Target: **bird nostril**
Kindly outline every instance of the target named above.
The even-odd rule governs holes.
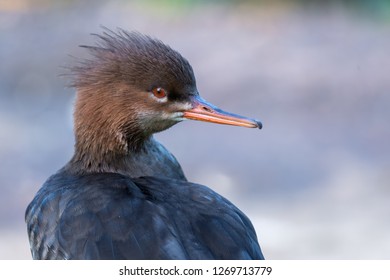
[[[205,106],[202,106],[202,109],[208,112],[209,112],[213,111],[209,108]]]

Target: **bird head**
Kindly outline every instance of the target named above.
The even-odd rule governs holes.
[[[223,111],[201,98],[197,89],[193,70],[188,61],[177,52],[159,40],[141,34],[137,32],[127,32],[123,30],[116,32],[106,29],[102,34],[94,34],[98,39],[98,43],[94,46],[82,46],[91,52],[91,58],[82,61],[71,69],[74,76],[73,84],[78,92],[75,110],[75,125],[76,137],[87,138],[87,131],[92,129],[111,132],[124,145],[130,141],[134,145],[156,132],[164,130],[179,122],[187,119],[239,126],[257,128],[263,127],[259,121]]]

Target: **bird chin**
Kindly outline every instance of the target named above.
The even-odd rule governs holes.
[[[166,119],[159,122],[155,122],[154,126],[153,127],[153,131],[156,132],[160,132],[165,130],[171,127],[179,122],[180,122],[180,120],[174,119]]]
[[[183,116],[183,112],[173,112],[175,113],[167,114],[165,115],[165,119],[168,121],[174,122],[174,124],[175,124],[182,121],[186,120]]]

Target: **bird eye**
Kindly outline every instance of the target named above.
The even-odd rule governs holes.
[[[161,99],[162,98],[166,97],[167,95],[166,91],[164,91],[166,90],[160,87],[156,87],[158,88],[153,88],[152,91],[153,95],[156,97]]]

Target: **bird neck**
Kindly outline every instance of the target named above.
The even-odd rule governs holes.
[[[117,173],[128,176],[133,177],[151,176],[158,177],[165,177],[182,180],[187,180],[180,165],[174,156],[161,144],[151,136],[143,141],[137,140],[137,146],[133,145],[134,143],[128,142],[124,143],[118,135],[116,139],[112,139],[116,145],[107,141],[105,145],[96,143],[87,145],[85,142],[83,146],[76,141],[75,153],[72,159],[65,167],[66,170],[74,174],[107,173]]]

